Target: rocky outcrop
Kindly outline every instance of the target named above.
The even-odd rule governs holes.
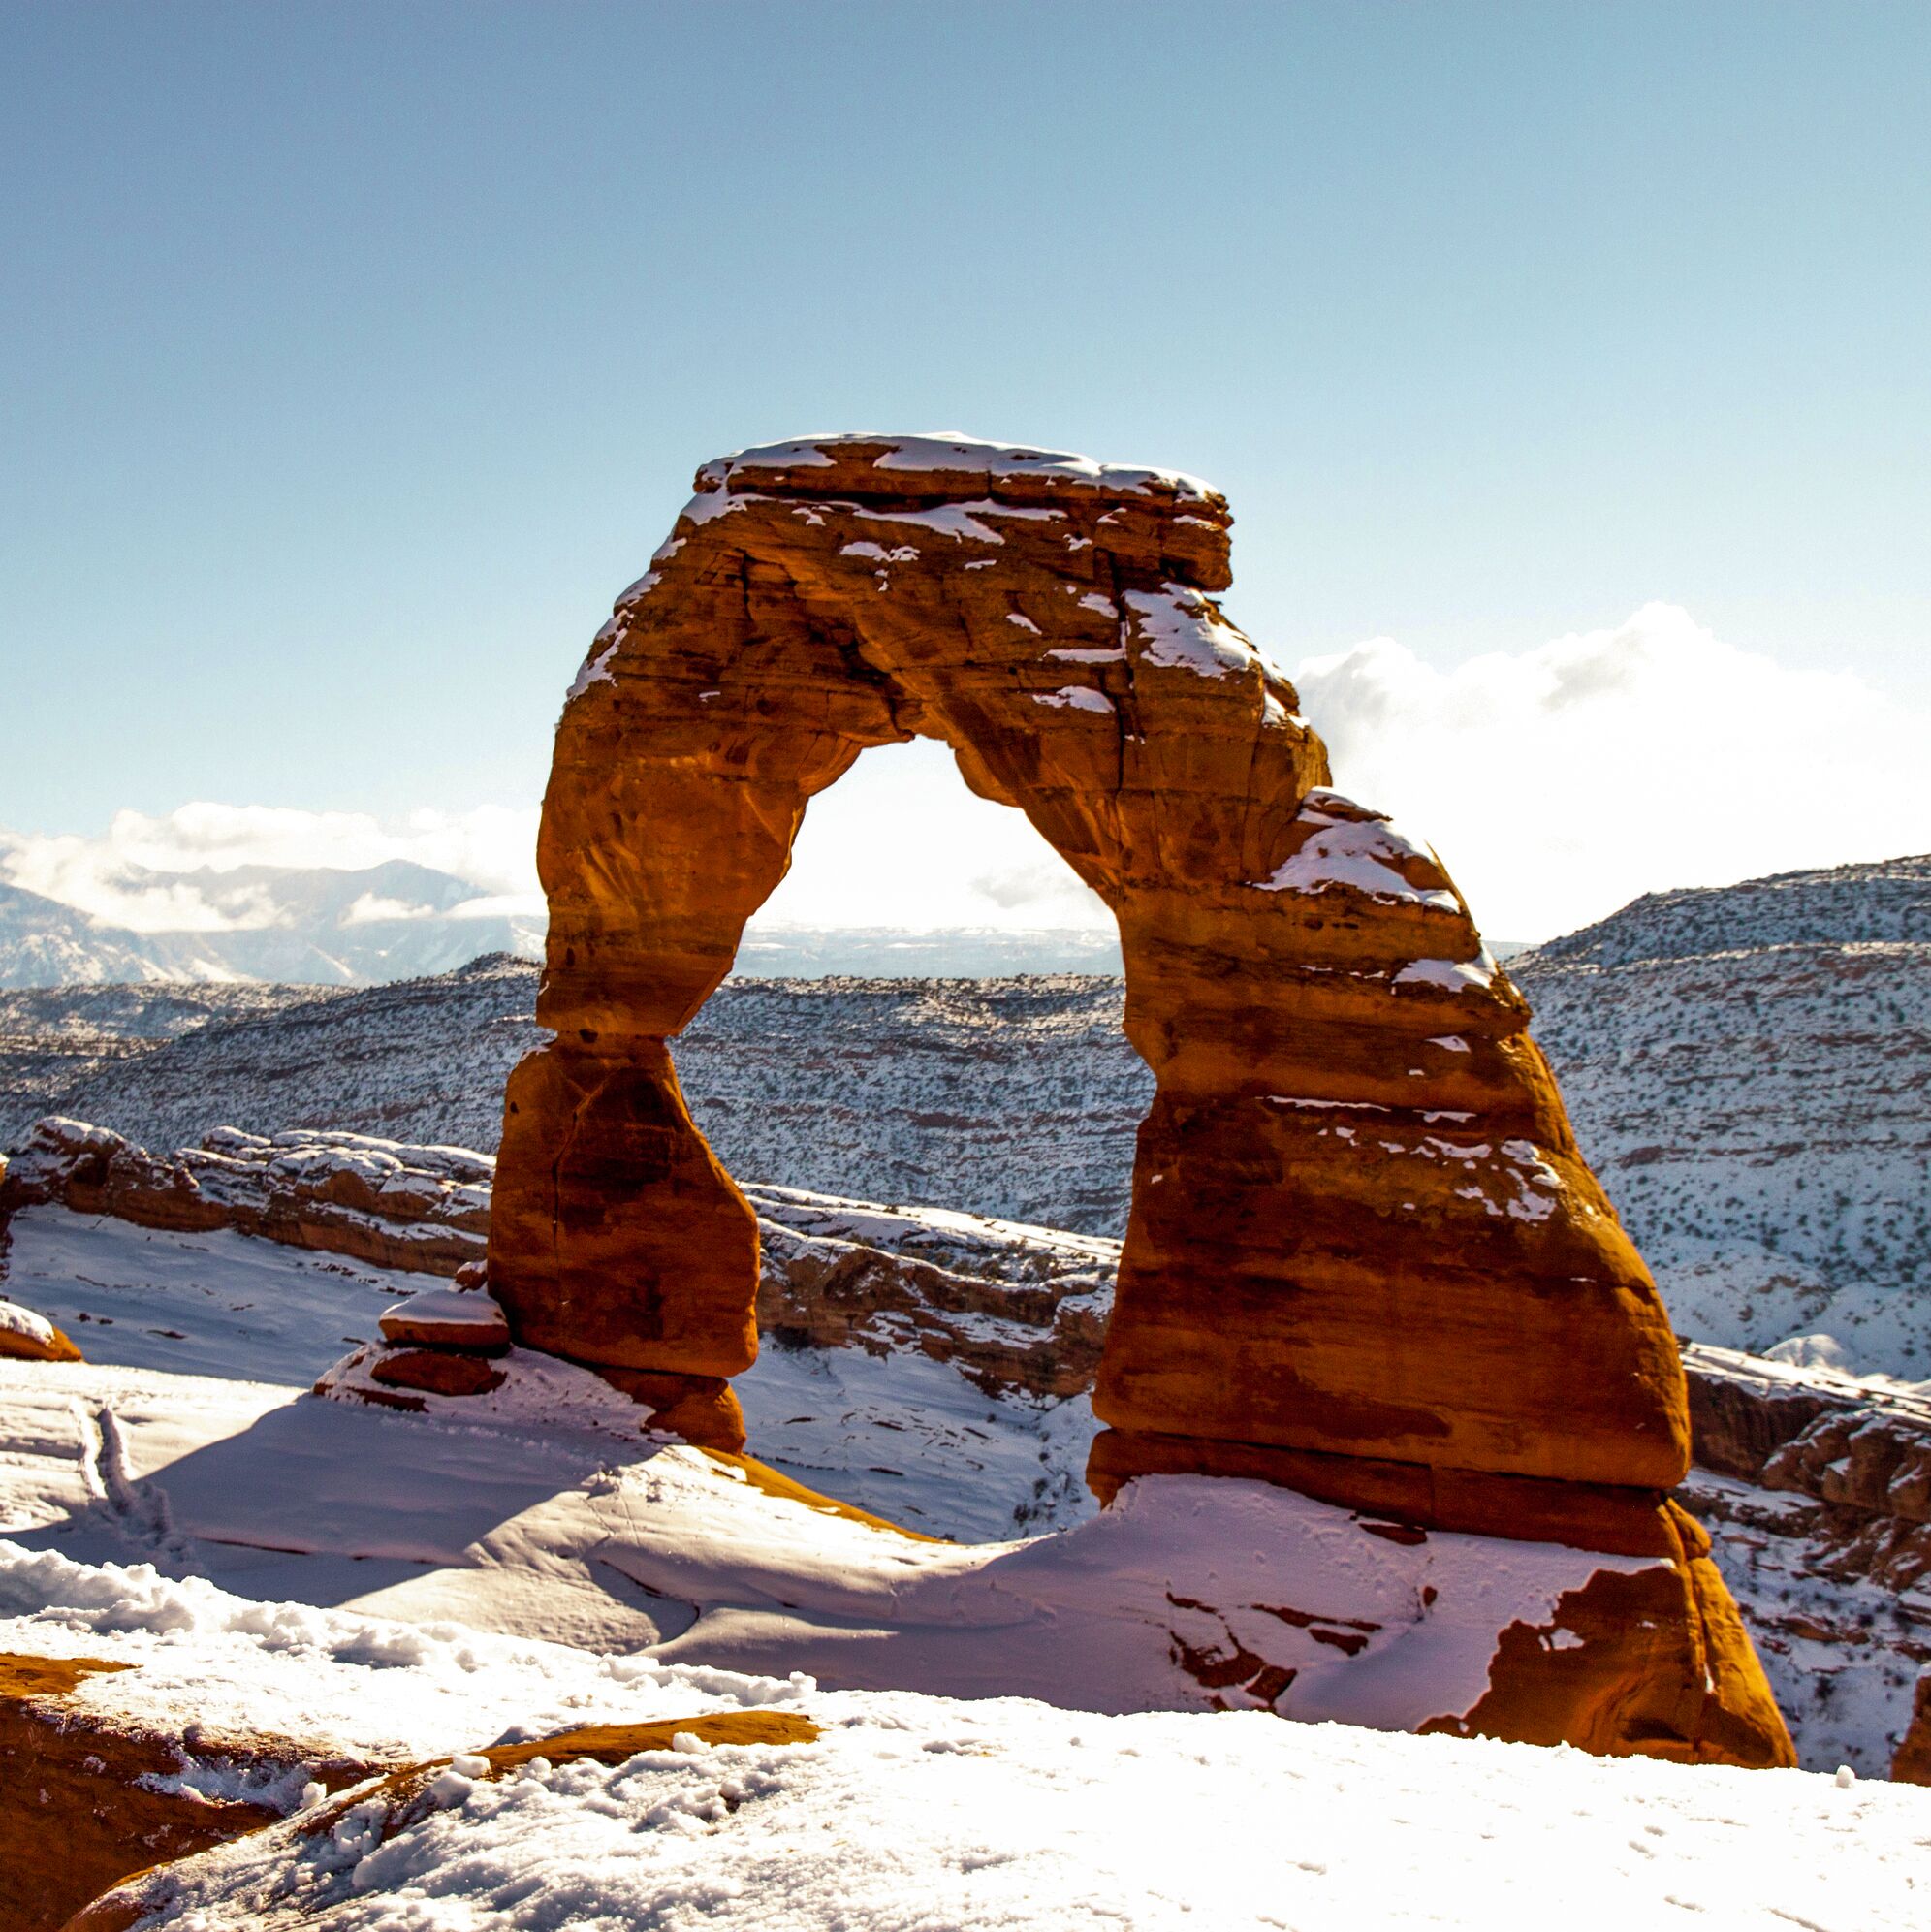
[[[459,1275],[457,1287],[422,1292],[383,1312],[379,1318],[380,1332],[388,1342],[410,1346],[453,1347],[487,1356],[506,1352],[510,1335],[499,1306],[481,1287],[480,1271],[472,1265]]]
[[[614,1374],[727,1379],[756,1351],[757,1215],[691,1123],[668,1047],[729,970],[746,921],[782,877],[807,803],[873,744],[941,738],[979,795],[1019,808],[1118,917],[1126,974],[1125,1030],[1158,1083],[1139,1138],[1130,1221],[1096,1385],[1095,1487],[1159,1469],[1256,1473],[1354,1504],[1412,1497],[1440,1528],[1647,1541],[1679,1577],[1671,1642],[1642,1657],[1605,1636],[1585,1641],[1569,1673],[1588,1677],[1595,1747],[1787,1762],[1790,1748],[1720,1580],[1697,1572],[1662,1500],[1688,1465],[1689,1420],[1678,1354],[1652,1283],[1577,1149],[1523,1004],[1433,852],[1329,787],[1326,754],[1287,685],[1211,600],[1229,584],[1226,501],[1191,478],[957,439],[829,438],[744,452],[707,466],[671,538],[600,632],[564,706],[538,845],[552,923],[537,1018],[556,1034],[511,1075],[490,1239],[490,1282],[519,1341]],[[1492,1723],[1505,1736],[1573,1726],[1521,1673]]]
[[[275,1736],[212,1734],[187,1711],[100,1685],[131,1667],[126,1663],[92,1658],[0,1653],[0,1817],[6,1850],[0,1860],[0,1925],[7,1932],[49,1932],[110,1886],[139,1869],[195,1853],[278,1820],[312,1783],[317,1792],[364,1777],[374,1766],[331,1745]]]
[[[42,1119],[0,1179],[0,1215],[53,1201],[80,1213],[103,1214],[156,1228],[198,1231],[224,1227],[304,1248],[344,1253],[384,1267],[448,1274],[485,1252],[493,1160],[457,1148],[412,1146],[348,1133],[307,1132],[263,1137],[225,1127],[207,1134],[200,1146],[158,1156],[103,1127],[53,1116]]]
[[[165,1915],[172,1922],[206,1922],[205,1916],[262,1928],[312,1926],[318,1907],[357,1895],[349,1860],[338,1860],[336,1871],[318,1870],[302,1853],[327,1836],[382,1846],[478,1783],[491,1782],[531,1766],[558,1769],[580,1761],[617,1766],[645,1752],[694,1751],[701,1747],[781,1746],[812,1742],[821,1728],[803,1713],[752,1708],[672,1720],[595,1726],[408,1765],[356,1786],[271,1828],[226,1855],[215,1850],[139,1873],[69,1919],[63,1932],[127,1932],[139,1922]]]
[[[908,1348],[955,1366],[987,1392],[1016,1392],[1034,1397],[1066,1397],[1090,1389],[1100,1358],[1119,1257],[1119,1243],[940,1210],[889,1208],[785,1188],[752,1186],[744,1190],[758,1214],[761,1274],[755,1312],[761,1335],[819,1347],[857,1346],[878,1357]]]
[[[0,1297],[0,1358],[60,1362],[81,1360],[80,1350],[60,1328],[36,1312]],[[9,1158],[0,1154],[0,1282],[5,1279],[8,1263],[11,1211],[8,1196]]]
[[[1688,1506],[1709,1526],[1779,1691],[1816,1748],[1820,1731],[1862,1744],[1860,1771],[1881,1771],[1891,1739],[1890,1776],[1902,1782],[1931,1782],[1931,1721],[1921,1670],[1931,1659],[1931,1405],[1924,1388],[1693,1345],[1686,1349],[1698,1465],[1681,1492]]]
[[[0,1357],[51,1362],[71,1362],[82,1359],[80,1350],[63,1330],[33,1311],[9,1301],[0,1300]]]
[[[1907,1592],[1931,1573],[1931,1402],[1917,1389],[1782,1364],[1713,1347],[1693,1346],[1686,1350],[1697,1465],[1766,1490],[1811,1501],[1814,1509],[1779,1512],[1781,1523],[1820,1547],[1818,1568],[1840,1579],[1868,1578],[1894,1592]]]

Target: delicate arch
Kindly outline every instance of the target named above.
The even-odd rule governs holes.
[[[1283,681],[1210,600],[1228,581],[1226,502],[1191,478],[951,438],[836,437],[748,451],[705,467],[673,536],[596,639],[561,716],[538,848],[552,916],[539,1016],[556,1035],[512,1073],[492,1209],[488,1275],[520,1342],[589,1364],[695,1443],[739,1447],[744,1424],[727,1379],[755,1356],[756,1217],[688,1118],[667,1045],[728,971],[746,920],[782,877],[806,805],[871,745],[926,733],[948,742],[973,789],[1019,808],[1115,912],[1126,969],[1126,1030],[1157,1080],[1137,1145],[1132,1209],[1093,1406],[1104,1422],[1088,1473],[1102,1501],[1136,1474],[1253,1475],[1407,1526],[1566,1542],[1620,1555],[1561,1602],[1562,1652],[1520,1624],[1500,1634],[1488,1694],[1450,1729],[1737,1763],[1791,1763],[1791,1746],[1700,1530],[1664,1495],[1688,1467],[1685,1378],[1656,1290],[1578,1152],[1526,1012],[1433,852],[1328,788],[1326,755]]]
[[[1486,954],[1461,897],[1430,850],[1327,788],[1327,757],[1288,686],[1210,598],[1229,583],[1226,501],[1192,478],[958,439],[824,438],[744,452],[706,466],[674,533],[598,636],[563,711],[538,850],[552,921],[539,1015],[557,1039],[518,1067],[508,1093],[490,1276],[522,1339],[615,1374],[693,1433],[729,1440],[735,1407],[721,1383],[755,1355],[756,1219],[687,1117],[667,1046],[728,971],[745,922],[782,877],[806,805],[871,745],[927,734],[946,741],[974,791],[1020,808],[1118,917],[1127,982],[1126,1029],[1159,1083],[1138,1144],[1131,1219],[1095,1405],[1113,1431],[1094,1453],[1096,1487],[1148,1468],[1274,1470],[1302,1487],[1440,1518],[1444,1493],[1473,1475],[1580,1482],[1655,1499],[1687,1466],[1687,1417],[1676,1349],[1650,1280],[1579,1156],[1519,996]],[[1512,1489],[1504,1513],[1574,1504]]]

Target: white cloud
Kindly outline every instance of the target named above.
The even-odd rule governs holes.
[[[1338,789],[1397,814],[1435,844],[1487,933],[1502,938],[1546,938],[1600,917],[1644,892],[1931,850],[1931,790],[1920,775],[1930,718],[1908,711],[1851,674],[1796,670],[1720,641],[1680,607],[1653,602],[1617,628],[1570,635],[1519,653],[1487,653],[1441,672],[1386,637],[1302,664],[1295,675],[1305,713],[1329,742]]]
[[[100,838],[0,833],[0,880],[78,907],[107,921],[141,932],[236,930],[271,924],[278,915],[265,897],[190,878],[145,876],[208,871],[220,874],[247,866],[358,870],[399,858],[450,872],[491,894],[542,908],[533,867],[537,808],[483,808],[459,814],[425,808],[389,821],[362,813],[228,805],[201,801],[156,817],[124,808]]]
[[[1849,674],[1794,670],[1720,641],[1678,607],[1652,603],[1616,628],[1573,635],[1517,653],[1491,652],[1440,671],[1385,637],[1301,665],[1295,677],[1306,712],[1329,742],[1339,789],[1396,814],[1438,848],[1490,935],[1541,938],[1601,917],[1642,892],[1931,849],[1931,790],[1919,774],[1931,723]],[[360,868],[402,858],[456,874],[479,888],[451,917],[542,916],[533,862],[537,808],[414,812],[401,819],[200,802],[158,817],[123,810],[101,839],[0,835],[0,878],[140,930],[222,930],[272,921],[275,909],[232,888],[142,873],[225,872],[244,865]],[[926,741],[868,752],[842,781],[810,804],[790,872],[758,918],[763,927],[1108,928],[1111,917],[1018,812],[969,794],[943,744]]]
[[[547,918],[547,904],[540,887],[533,885],[527,891],[483,896],[463,901],[449,908],[441,915],[448,920],[476,920],[501,918],[534,918],[540,922]]]
[[[391,897],[384,897],[368,891],[356,899],[342,915],[341,924],[348,927],[378,922],[418,919],[434,916],[432,907],[420,904],[411,904]]]

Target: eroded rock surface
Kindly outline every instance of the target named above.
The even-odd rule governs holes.
[[[1689,1350],[1697,1462],[1701,1467],[1813,1504],[1809,1510],[1779,1512],[1787,1526],[1801,1521],[1806,1536],[1828,1551],[1828,1570],[1842,1579],[1867,1577],[1895,1592],[1908,1592],[1931,1574],[1931,1404],[1921,1387],[1887,1385],[1699,1346]]]

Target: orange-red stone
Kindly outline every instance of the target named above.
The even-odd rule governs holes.
[[[539,1017],[557,1036],[512,1076],[491,1228],[490,1281],[519,1341],[611,1370],[728,1378],[755,1355],[756,1219],[688,1119],[667,1047],[730,968],[745,922],[781,879],[807,803],[875,744],[941,738],[975,792],[1018,808],[1118,917],[1127,979],[1126,1030],[1159,1081],[1136,1157],[1133,1208],[1093,1406],[1118,1436],[1094,1454],[1102,1493],[1126,1463],[1206,1472],[1265,1454],[1319,1458],[1335,1500],[1375,1504],[1391,1478],[1462,1498],[1501,1533],[1544,1536],[1568,1484],[1578,1524],[1603,1516],[1602,1492],[1627,1492],[1643,1518],[1689,1464],[1683,1371],[1656,1288],[1579,1154],[1521,998],[1486,953],[1464,902],[1432,851],[1328,788],[1327,755],[1287,684],[1206,595],[1228,585],[1226,501],[1191,479],[951,439],[830,438],[744,453],[707,466],[673,536],[596,639],[561,716],[537,852],[552,917]],[[1743,1762],[1789,1751],[1746,1642],[1723,1706],[1782,1742],[1735,1749]],[[1710,1578],[1677,1557],[1676,1656],[1700,1658]],[[1600,1734],[1549,1691],[1508,1733]]]

